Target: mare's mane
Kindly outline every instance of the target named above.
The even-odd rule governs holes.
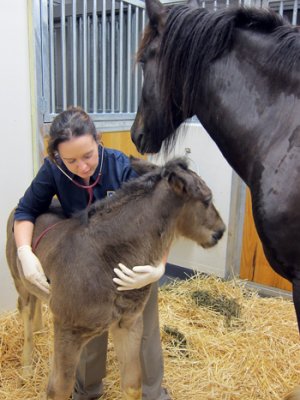
[[[168,7],[166,24],[163,32],[159,56],[160,97],[165,111],[167,125],[173,126],[172,111],[178,90],[178,83],[180,79],[182,88],[181,111],[184,119],[192,117],[193,107],[199,95],[201,78],[212,62],[231,51],[235,38],[236,28],[246,31],[250,34],[254,33],[268,34],[272,40],[272,44],[264,56],[264,61],[268,66],[268,70],[275,71],[283,76],[291,75],[292,69],[298,70],[300,54],[300,43],[298,29],[292,26],[283,18],[271,10],[239,7],[235,8],[228,8],[215,11],[208,11],[202,8],[195,8],[184,4],[172,7]],[[138,53],[139,62],[147,46],[156,35],[149,27],[145,30],[145,34]],[[184,76],[179,76],[179,71],[184,71]],[[172,141],[172,136],[165,140]]]

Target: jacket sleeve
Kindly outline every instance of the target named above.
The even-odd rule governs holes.
[[[48,161],[46,158],[44,163],[23,196],[19,201],[18,205],[15,211],[14,218],[16,220],[26,220],[30,221],[34,223],[36,218],[41,214],[47,211],[51,203],[53,197],[56,193],[56,187],[54,178],[49,159]]]

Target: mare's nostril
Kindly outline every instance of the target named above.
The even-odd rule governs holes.
[[[222,230],[218,230],[220,231],[216,231],[212,236],[214,240],[215,239],[216,241],[221,239],[223,235],[224,231]]]

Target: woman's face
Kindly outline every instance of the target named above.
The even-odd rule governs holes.
[[[99,161],[98,150],[98,145],[97,143],[91,134],[86,134],[82,136],[74,137],[67,141],[63,142],[58,145],[58,152],[60,157],[70,172],[77,175],[83,179],[87,179],[93,175],[97,167]]]

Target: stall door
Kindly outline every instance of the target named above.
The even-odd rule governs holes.
[[[291,284],[275,272],[270,266],[264,255],[263,249],[255,227],[252,212],[250,191],[247,189],[245,216],[243,238],[241,261],[240,277],[256,283],[291,291]]]

